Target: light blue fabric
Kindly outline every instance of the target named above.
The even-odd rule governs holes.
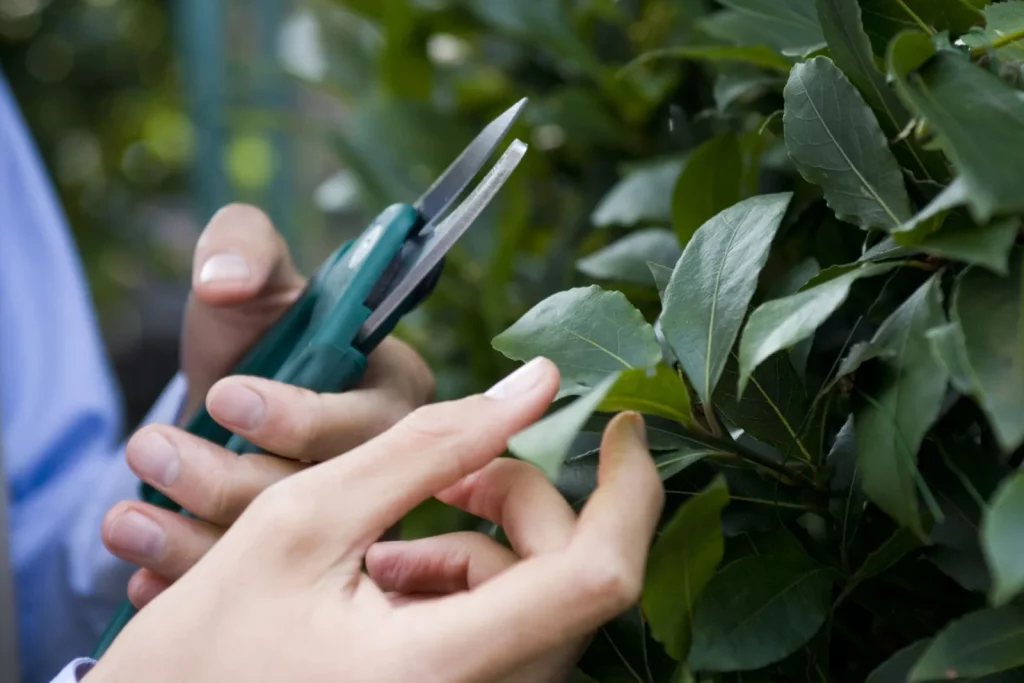
[[[50,683],[80,683],[96,664],[94,660],[86,658],[83,658],[70,662]]]
[[[0,73],[0,427],[11,506],[9,534],[17,600],[24,683],[42,683],[56,676],[72,659],[90,654],[107,622],[123,598],[132,567],[112,556],[102,545],[99,528],[104,513],[117,501],[138,496],[138,481],[127,466],[119,443],[121,403],[102,347],[83,271],[57,198],[3,76]],[[184,381],[179,375],[170,385],[146,421],[174,422],[184,395]]]

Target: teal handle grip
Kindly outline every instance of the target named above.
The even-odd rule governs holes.
[[[322,393],[343,391],[356,387],[365,372],[368,354],[394,327],[402,316],[421,301],[426,292],[405,303],[377,332],[372,339],[357,341],[360,329],[370,314],[365,301],[409,236],[419,225],[419,215],[411,205],[395,204],[381,213],[359,239],[341,246],[325,263],[300,298],[261,338],[257,344],[230,373],[269,378]],[[203,406],[199,409],[186,426],[188,432],[241,454],[258,451],[256,447],[215,422]],[[92,657],[98,660],[137,611],[126,599],[105,630]],[[188,515],[177,503],[148,485],[142,484],[142,499],[153,505]],[[432,281],[426,289],[433,289]]]
[[[231,371],[230,375],[245,375],[272,378],[305,334],[317,301],[311,283],[310,287],[263,336],[258,344]],[[214,420],[204,406],[200,407],[184,428],[187,432],[219,445],[226,445],[233,437],[232,433]],[[142,483],[141,499],[155,506],[181,513],[181,506],[146,483]]]

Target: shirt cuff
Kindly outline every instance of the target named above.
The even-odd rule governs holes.
[[[95,660],[84,658],[79,658],[68,664],[50,683],[80,683],[87,673],[89,673],[96,664]]]

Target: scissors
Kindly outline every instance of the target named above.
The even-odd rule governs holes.
[[[482,180],[458,206],[451,208],[490,159],[519,116],[527,101],[525,97],[487,125],[435,182],[414,204],[394,203],[377,216],[359,237],[342,245],[328,257],[309,282],[302,295],[262,337],[229,374],[269,378],[320,393],[344,391],[356,387],[366,370],[369,353],[394,329],[402,317],[417,307],[434,289],[443,269],[445,255],[492,201],[523,158],[528,146],[516,138]],[[261,449],[216,423],[203,406],[190,420],[185,430],[241,455]],[[136,612],[127,599],[106,629],[93,656],[98,659]],[[144,483],[141,500],[188,516],[178,504]]]

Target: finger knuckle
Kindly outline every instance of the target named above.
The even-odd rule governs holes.
[[[308,525],[316,511],[313,500],[299,487],[285,480],[276,483],[263,490],[254,500],[247,512],[257,525],[272,537],[293,538],[301,533]]]
[[[308,456],[312,459],[329,425],[329,412],[322,395],[289,385],[274,385],[274,397],[271,402],[274,415],[264,426],[261,436],[273,448],[284,449],[299,456]]]
[[[294,423],[294,429],[293,442],[297,444],[299,452],[311,454],[318,446],[322,439],[322,435],[330,423],[327,407],[323,395],[303,391],[299,391],[292,405],[294,409],[293,417]]]
[[[199,509],[193,510],[198,516],[208,521],[215,522],[222,519],[232,517],[233,501],[233,492],[229,477],[222,472],[218,472],[216,476],[203,478],[208,482],[209,489],[199,502]]]
[[[615,554],[608,554],[603,556],[590,556],[581,575],[581,580],[584,591],[590,599],[606,606],[609,611],[618,612],[629,608],[640,599],[643,585],[642,578],[629,562]]]

